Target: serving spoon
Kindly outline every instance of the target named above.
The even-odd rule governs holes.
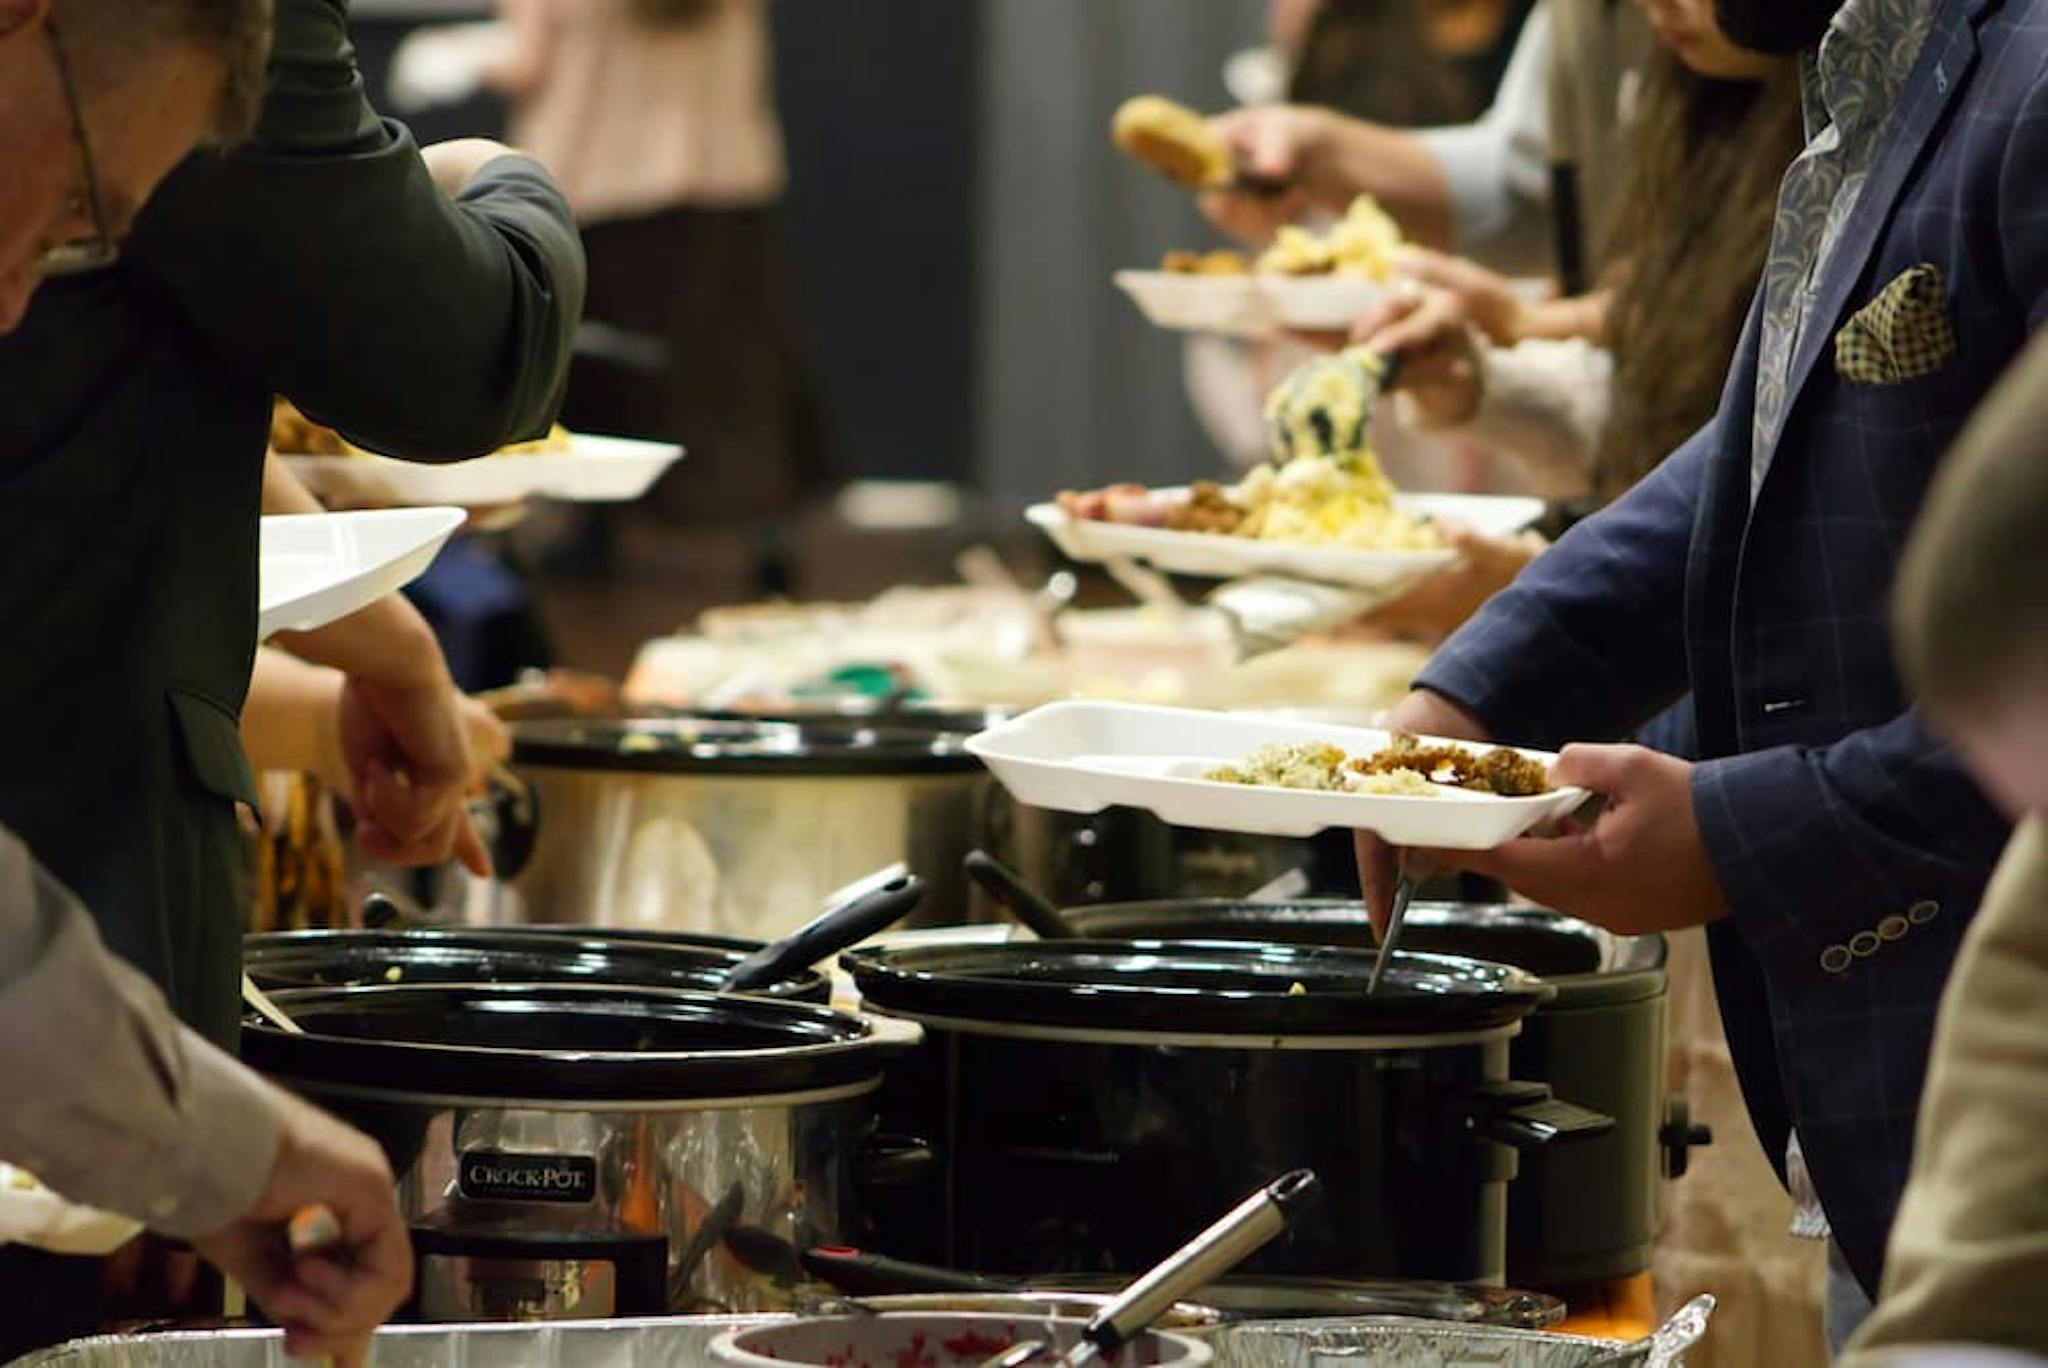
[[[1055,1357],[1054,1362],[1073,1368],[1113,1357],[1172,1305],[1230,1271],[1285,1230],[1299,1210],[1317,1193],[1320,1184],[1312,1170],[1296,1169],[1260,1189],[1137,1280],[1088,1321],[1079,1344]],[[1022,1341],[983,1362],[982,1368],[1019,1368],[1049,1351],[1045,1341]]]

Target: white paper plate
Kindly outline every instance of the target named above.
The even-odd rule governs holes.
[[[113,1252],[143,1230],[139,1223],[122,1216],[67,1202],[22,1170],[0,1162],[0,1245],[18,1243],[60,1254],[76,1256],[101,1256]]]
[[[460,508],[403,508],[311,515],[270,516],[262,518],[259,584],[259,638],[267,638],[279,631],[311,631],[355,611],[396,590],[421,574],[466,516]]]
[[[1457,561],[1451,550],[1377,551],[1293,543],[1074,519],[1052,502],[1032,506],[1025,514],[1072,560],[1092,563],[1114,558],[1140,559],[1166,572],[1226,580],[1251,575],[1275,575],[1368,589],[1388,590]],[[1521,497],[1443,494],[1397,494],[1398,506],[1417,516],[1457,520],[1485,535],[1509,535],[1528,526],[1543,514],[1542,500]],[[1186,494],[1183,489],[1158,490],[1168,498]]]
[[[1126,270],[1115,273],[1114,282],[1130,296],[1151,323],[1170,330],[1265,337],[1287,330],[1318,331],[1345,330],[1371,305],[1387,296],[1387,284],[1355,276],[1298,277],[1269,275],[1211,276],[1155,271]]]
[[[444,505],[477,508],[541,498],[591,502],[618,502],[638,499],[683,452],[680,446],[613,437],[576,434],[572,452],[496,455],[450,464],[423,464],[376,456],[283,456],[288,468],[320,498],[345,505],[383,507]]]
[[[1020,803],[1061,811],[1092,814],[1114,804],[1145,809],[1171,825],[1261,835],[1308,837],[1330,828],[1372,830],[1396,845],[1461,849],[1489,849],[1579,807],[1589,795],[1574,787],[1522,799],[1447,790],[1432,798],[1301,791],[1210,782],[1199,776],[1214,766],[1238,763],[1258,746],[1275,742],[1327,741],[1358,757],[1385,747],[1391,738],[1382,730],[1285,721],[1205,711],[1110,703],[1066,702],[1046,705],[981,733],[966,745]],[[1525,751],[1547,765],[1555,758],[1545,752]]]

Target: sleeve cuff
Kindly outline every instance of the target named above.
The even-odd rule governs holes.
[[[280,1139],[280,1119],[268,1085],[241,1064],[190,1030],[180,1029],[180,1045],[186,1057],[181,1109],[188,1122],[181,1143],[164,1161],[164,1194],[152,1199],[150,1209],[136,1214],[154,1229],[177,1238],[191,1238],[215,1232],[251,1211],[270,1180]]]

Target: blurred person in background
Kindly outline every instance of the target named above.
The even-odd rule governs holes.
[[[683,443],[689,455],[648,497],[644,507],[662,522],[731,525],[773,520],[819,488],[818,443],[786,272],[774,229],[774,211],[785,182],[784,151],[774,104],[766,0],[499,0],[510,43],[486,79],[513,102],[512,138],[556,170],[580,225],[590,265],[589,319],[564,412],[571,427]],[[584,508],[584,536],[562,567],[605,568],[613,552],[614,515],[602,508]]]
[[[1416,244],[1470,256],[1493,269],[1520,275],[1557,276],[1568,291],[1580,290],[1604,263],[1598,229],[1608,218],[1619,162],[1614,152],[1625,74],[1637,66],[1648,45],[1648,31],[1633,7],[1606,0],[1543,0],[1525,20],[1486,112],[1468,123],[1409,130],[1302,103],[1262,105],[1218,116],[1214,126],[1248,172],[1289,183],[1288,192],[1274,197],[1222,191],[1203,196],[1203,209],[1218,227],[1249,242],[1264,243],[1278,227],[1313,211],[1340,213],[1357,194],[1372,194]]]
[[[1268,46],[1239,53],[1225,67],[1225,83],[1243,104],[1255,107],[1281,102],[1327,108],[1396,128],[1465,124],[1481,116],[1496,91],[1529,9],[1528,0],[1270,0],[1267,9]],[[1269,458],[1269,437],[1263,415],[1264,398],[1278,380],[1308,355],[1301,345],[1287,340],[1256,342],[1196,333],[1185,342],[1188,397],[1205,430],[1233,464],[1241,469]],[[1447,443],[1406,440],[1382,426],[1382,455],[1397,472],[1413,478],[1417,466],[1441,466]]]

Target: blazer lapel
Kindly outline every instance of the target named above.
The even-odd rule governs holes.
[[[1932,133],[1961,90],[1978,53],[1974,22],[1986,0],[1970,0],[1969,4],[1942,3],[1894,116],[1894,121],[1827,262],[1791,368],[1785,421],[1780,426],[1780,439],[1820,356],[1831,353],[1835,326],[1893,214],[1907,178],[1925,150]]]

